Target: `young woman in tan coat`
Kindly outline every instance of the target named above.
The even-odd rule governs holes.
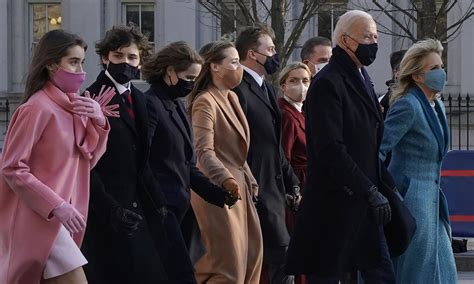
[[[191,201],[199,224],[206,252],[195,264],[197,283],[259,283],[263,254],[263,245],[261,231],[258,217],[254,203],[258,193],[258,186],[248,166],[246,161],[250,139],[248,124],[235,93],[230,90],[238,85],[242,79],[243,69],[239,62],[239,55],[231,42],[217,42],[204,56],[205,62],[190,98],[191,102],[190,109],[192,116],[192,123],[198,168],[215,183],[221,185],[234,195],[239,195],[240,199],[231,209],[227,208],[223,209],[211,205],[197,195],[193,193]]]

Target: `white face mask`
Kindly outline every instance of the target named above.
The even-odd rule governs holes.
[[[328,62],[324,62],[326,63],[315,64],[316,75],[321,69],[324,69],[322,68],[328,64]]]
[[[300,84],[290,85],[286,85],[285,95],[293,101],[299,103],[303,102],[305,100],[308,88],[309,87],[305,85],[302,83],[298,83]]]

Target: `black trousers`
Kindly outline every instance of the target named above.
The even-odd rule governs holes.
[[[388,247],[382,225],[379,228],[379,245],[381,249],[381,261],[377,267],[370,269],[365,270],[361,270],[360,273],[363,279],[365,284],[396,284],[395,274],[392,261],[391,260]],[[313,274],[314,275],[307,275],[307,284],[338,284],[340,279],[329,277],[330,278],[323,277],[319,277]]]

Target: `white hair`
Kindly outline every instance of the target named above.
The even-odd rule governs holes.
[[[350,10],[345,13],[341,16],[340,17],[335,27],[333,34],[333,39],[332,39],[334,44],[339,45],[339,41],[342,35],[346,33],[348,34],[352,31],[352,27],[354,23],[361,19],[369,19],[372,21],[374,21],[372,16],[369,14],[363,11],[359,10]]]

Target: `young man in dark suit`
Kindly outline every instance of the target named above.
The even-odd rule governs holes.
[[[295,208],[299,200],[299,181],[284,155],[281,145],[281,114],[278,106],[276,92],[272,85],[266,81],[264,77],[277,71],[279,67],[279,59],[273,42],[274,34],[270,27],[263,26],[250,27],[242,31],[237,38],[236,45],[244,71],[243,79],[240,85],[234,89],[239,98],[240,103],[248,121],[251,135],[248,157],[248,163],[259,185],[260,190],[257,205],[263,235],[264,247],[264,263],[271,283],[294,283],[294,277],[285,275],[284,266],[286,252],[289,241],[289,236],[285,221],[285,208],[288,199]]]
[[[172,282],[188,283],[195,283],[193,272],[176,219],[173,214],[167,212],[164,196],[158,184],[151,173],[148,161],[149,149],[147,131],[148,122],[145,96],[130,81],[138,77],[138,72],[144,58],[150,54],[151,49],[147,40],[136,28],[119,25],[108,31],[103,39],[96,44],[96,51],[99,55],[104,68],[95,81],[87,90],[92,94],[98,94],[103,86],[114,88],[116,93],[108,105],[119,104],[119,117],[108,117],[111,129],[108,139],[107,150],[91,173],[91,187],[90,210],[85,239],[82,249],[89,263],[85,268],[86,275],[90,283],[157,283],[166,279]],[[181,263],[172,263],[164,261],[168,253],[182,254]]]

